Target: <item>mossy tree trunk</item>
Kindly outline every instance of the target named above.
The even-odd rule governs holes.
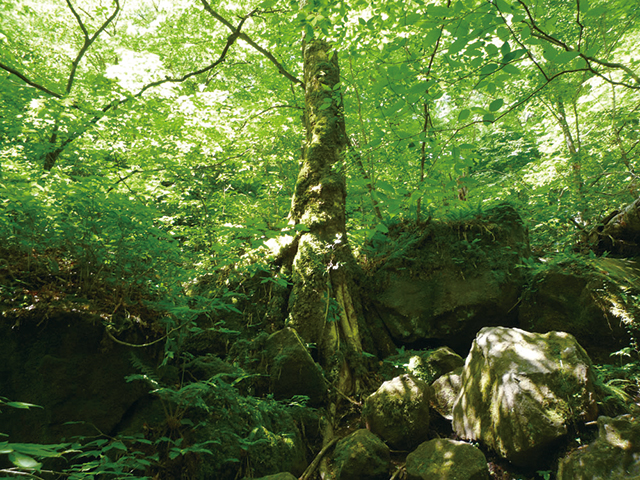
[[[355,262],[347,241],[345,212],[346,186],[344,171],[344,156],[347,145],[347,139],[343,111],[339,68],[337,55],[325,41],[315,39],[303,44],[305,95],[305,110],[304,119],[306,134],[302,162],[294,194],[290,216],[295,223],[305,225],[309,230],[301,233],[291,268],[293,287],[290,299],[288,325],[294,327],[305,341],[316,345],[319,360],[340,391],[347,394],[356,392],[360,389],[358,379],[354,372],[354,365],[361,356],[362,350],[357,317],[359,299],[355,297],[352,279]]]

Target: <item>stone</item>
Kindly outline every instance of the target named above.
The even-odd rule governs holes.
[[[630,345],[629,329],[634,327],[633,319],[640,314],[626,299],[619,285],[639,284],[637,263],[621,259],[600,258],[594,259],[591,266],[579,268],[562,265],[537,273],[533,278],[531,283],[534,287],[525,292],[519,310],[519,326],[529,331],[544,333],[550,331],[563,331],[573,334],[595,363],[607,363],[611,361],[610,354]]]
[[[408,374],[406,374],[383,383],[380,388],[366,399],[363,411],[363,416],[369,430],[378,435],[387,442],[390,447],[400,450],[409,450],[427,439],[430,416],[429,402],[430,398],[430,388],[428,384]]]
[[[334,468],[337,480],[385,480],[389,478],[389,470],[391,465],[389,447],[376,435],[366,429],[359,429],[339,441],[334,449]]]
[[[405,367],[409,373],[419,378],[428,383],[432,383],[436,379],[441,376],[464,365],[464,359],[448,347],[441,347],[436,349],[419,352],[415,355],[411,356],[408,363]]]
[[[634,416],[628,414],[613,418],[602,416],[598,418],[598,437],[594,442],[573,452],[560,461],[556,480],[612,480],[635,479],[640,478],[640,421]]]
[[[460,368],[441,376],[431,384],[432,392],[431,405],[434,410],[448,420],[453,420],[453,406],[460,392],[462,384],[461,380],[462,366]]]
[[[433,222],[421,227],[403,225],[399,232],[391,229],[386,242],[376,246],[376,256],[370,260],[371,265],[380,262],[372,272],[372,310],[381,319],[396,343],[435,342],[448,345],[456,351],[467,351],[478,330],[487,325],[515,326],[517,321],[517,305],[525,281],[524,269],[520,268],[523,258],[530,256],[528,233],[523,221],[511,206],[501,205],[469,219],[446,222]]]
[[[320,368],[311,356],[294,328],[285,328],[270,335],[266,344],[266,354],[269,365],[270,389],[276,399],[287,399],[297,395],[303,395],[309,397],[311,405],[320,405],[326,397],[327,385]]]
[[[594,372],[588,355],[572,335],[563,332],[533,333],[514,328],[486,327],[479,332],[473,344],[462,373],[462,388],[453,408],[453,428],[461,438],[482,443],[516,465],[528,467],[534,466],[567,432],[567,425],[575,422],[596,420],[597,414],[596,395],[594,389]]]
[[[115,343],[105,336],[105,330],[98,316],[75,312],[55,312],[48,317],[19,318],[4,317],[0,323],[0,375],[1,395],[11,400],[35,404],[43,408],[21,409],[7,409],[1,419],[0,432],[9,435],[13,443],[60,443],[62,437],[70,438],[76,435],[93,436],[96,430],[111,433],[116,432],[135,409],[136,405],[148,400],[151,386],[143,382],[126,382],[125,376],[142,373],[131,364],[132,349]],[[155,366],[155,359],[162,350],[162,344],[145,349],[135,349],[138,359],[146,365]],[[125,337],[130,343],[145,343],[145,338]]]
[[[489,472],[485,456],[479,449],[467,443],[448,439],[433,439],[419,445],[417,449],[408,455],[406,461],[407,480],[489,480]]]
[[[286,472],[282,473],[280,473],[269,475],[255,479],[258,480],[297,480],[297,477],[290,473]]]

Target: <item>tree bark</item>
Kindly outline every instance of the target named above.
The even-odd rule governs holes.
[[[344,157],[347,141],[340,88],[340,73],[337,55],[325,41],[316,39],[303,43],[305,94],[304,122],[306,133],[302,162],[292,202],[290,217],[295,223],[304,225],[309,229],[301,233],[291,268],[293,285],[289,306],[288,326],[294,327],[306,342],[316,345],[319,361],[338,389],[346,395],[359,391],[359,381],[354,372],[354,364],[361,356],[362,350],[358,324],[358,298],[354,297],[353,279],[354,258],[347,241],[345,212],[346,184],[344,173]]]

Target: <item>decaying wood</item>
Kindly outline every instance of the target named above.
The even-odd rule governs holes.
[[[601,223],[589,232],[588,238],[588,242],[590,249],[599,254],[606,252],[616,255],[623,256],[635,256],[640,255],[640,197],[620,211],[615,211],[606,216]]]

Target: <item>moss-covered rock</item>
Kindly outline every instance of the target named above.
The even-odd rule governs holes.
[[[419,447],[408,455],[406,461],[407,480],[489,480],[489,472],[484,454],[477,448],[467,443],[448,439],[435,439],[419,444]]]
[[[290,473],[286,472],[283,473],[279,473],[258,478],[258,479],[255,480],[297,480],[297,477],[296,477]]]
[[[382,384],[380,388],[366,399],[363,411],[363,416],[369,429],[383,439],[394,449],[411,449],[428,438],[430,388],[428,384],[410,375],[402,375]]]
[[[431,384],[433,393],[431,403],[432,408],[445,418],[449,420],[453,420],[453,406],[460,392],[462,384],[461,380],[462,370],[462,366],[460,368],[441,376]]]
[[[453,426],[457,434],[464,439],[480,441],[516,465],[534,466],[553,444],[567,433],[569,423],[594,420],[598,414],[594,387],[594,374],[589,357],[572,335],[562,332],[532,333],[517,329],[498,327],[488,327],[481,330],[473,344],[462,373],[462,390],[453,407]]]
[[[373,295],[372,311],[381,318],[395,341],[406,344],[423,341],[443,343],[458,351],[466,351],[480,328],[489,325],[515,325],[517,320],[517,304],[524,282],[524,272],[519,266],[524,258],[530,255],[527,229],[515,210],[508,205],[502,205],[467,219],[445,222],[432,222],[426,226],[401,225],[391,228],[386,240],[375,247],[370,260]]]
[[[544,333],[552,330],[570,332],[587,351],[595,362],[606,363],[610,362],[610,354],[628,346],[630,341],[629,331],[637,330],[635,319],[640,313],[637,306],[628,301],[627,288],[639,285],[638,270],[636,263],[620,259],[599,258],[590,260],[589,264],[578,266],[574,264],[554,265],[535,274],[531,281],[531,286],[524,294],[519,310],[519,323],[522,328],[531,331]]]
[[[333,457],[334,468],[337,480],[385,480],[389,478],[389,470],[391,465],[389,447],[378,437],[367,429],[359,429],[339,441],[335,448]]]
[[[115,343],[105,335],[105,330],[98,316],[69,312],[34,318],[21,318],[19,322],[4,316],[0,322],[0,384],[2,397],[38,405],[43,409],[16,410],[0,415],[0,433],[9,434],[12,442],[58,443],[62,437],[70,438],[75,435],[95,435],[96,428],[108,434],[114,434],[139,400],[147,396],[149,388],[141,382],[127,383],[124,377],[138,372],[131,362],[131,348]],[[145,338],[128,337],[128,342],[145,343]],[[152,356],[155,349],[149,348],[138,354]]]
[[[271,335],[268,339],[266,345],[266,353],[269,370],[271,391],[277,399],[286,399],[298,395],[308,396],[313,406],[321,403],[326,396],[327,385],[320,368],[315,362],[294,329],[286,328]]]
[[[635,479],[640,478],[640,422],[635,416],[625,415],[614,418],[606,417],[598,417],[598,438],[586,447],[575,451],[561,461],[557,475],[557,480],[612,480]]]

